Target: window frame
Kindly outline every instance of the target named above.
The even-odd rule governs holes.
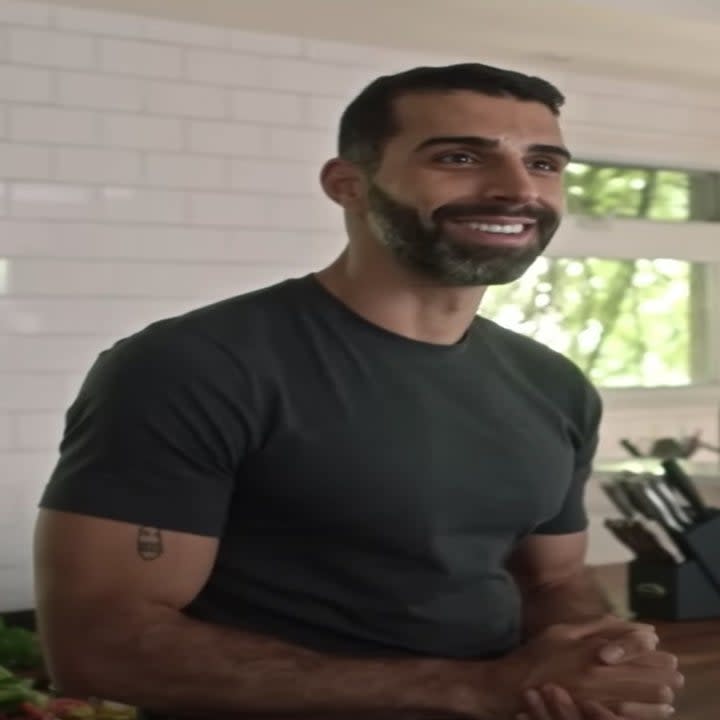
[[[711,306],[720,310],[720,222],[676,221],[660,221],[628,218],[567,215],[545,254],[549,258],[591,258],[618,259],[667,258],[706,264],[708,268],[708,299]],[[615,408],[668,408],[674,405],[715,406],[720,410],[720,321],[707,327],[711,377],[707,382],[678,387],[657,387],[599,388],[601,395],[608,404]]]

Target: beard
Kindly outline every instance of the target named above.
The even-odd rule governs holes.
[[[444,205],[434,211],[429,222],[423,220],[416,209],[395,200],[372,181],[368,193],[370,227],[377,238],[405,266],[442,285],[451,286],[483,286],[509,283],[519,278],[546,248],[560,225],[560,214],[549,208],[495,203],[467,205]],[[528,243],[521,246],[461,241],[443,230],[444,221],[479,216],[527,217],[536,221]]]

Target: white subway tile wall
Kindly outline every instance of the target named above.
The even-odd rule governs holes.
[[[59,145],[67,144],[80,145],[98,145],[99,137],[99,114],[89,111],[38,105],[31,106],[11,103],[9,110],[9,120],[12,130],[12,140],[22,142],[35,142]]]
[[[119,148],[131,148],[145,150],[182,150],[184,143],[183,121],[179,118],[157,117],[135,114],[114,114],[106,113],[101,115],[101,133],[102,143],[107,146]]]
[[[100,39],[100,61],[99,70],[110,73],[115,73],[149,77],[181,78],[183,73],[183,49],[177,46],[158,44],[151,42],[127,40]]]
[[[50,9],[47,5],[39,3],[31,3],[12,1],[9,0],[0,4],[0,22],[22,26],[26,25],[29,26],[48,27],[50,23]]]
[[[73,107],[138,112],[143,110],[147,91],[146,85],[140,78],[117,76],[110,77],[90,72],[60,72],[56,74],[57,82],[58,101],[62,106]]]
[[[62,32],[18,28],[9,30],[9,59],[11,63],[23,64],[57,68],[66,68],[89,69],[94,64],[96,42],[94,38],[77,34]]]
[[[3,177],[14,180],[29,179],[49,179],[51,174],[51,151],[48,147],[28,145],[17,143],[8,143],[2,142],[0,146],[0,165]]]
[[[338,120],[347,102],[375,76],[415,65],[455,63],[456,58],[282,36],[19,0],[0,0],[0,490],[6,500],[0,506],[0,611],[33,604],[29,551],[37,500],[56,458],[64,414],[91,363],[103,348],[157,319],[307,272],[331,259],[345,244],[341,213],[319,190],[317,178],[322,163],[333,154]],[[643,158],[648,162],[671,156],[702,168],[720,164],[720,93],[601,77],[588,78],[550,69],[545,74],[568,91],[568,131],[580,155]],[[483,61],[502,65],[502,59],[483,57]],[[655,135],[638,131],[652,125]]]
[[[49,102],[51,95],[51,73],[46,70],[5,65],[0,65],[0,99],[7,100],[31,102]]]

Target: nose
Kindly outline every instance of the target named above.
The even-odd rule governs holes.
[[[534,179],[523,162],[515,159],[499,163],[493,167],[493,172],[489,173],[488,182],[485,189],[486,196],[494,201],[522,204],[536,203],[539,198],[539,191]]]

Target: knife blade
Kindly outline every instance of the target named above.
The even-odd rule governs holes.
[[[653,476],[648,476],[646,481],[663,499],[667,507],[679,523],[684,527],[688,527],[692,524],[693,520],[679,502],[672,490],[663,477]]]
[[[668,523],[667,513],[648,497],[643,486],[636,482],[628,480],[619,480],[618,483],[625,491],[627,495],[640,514],[649,519],[657,522],[671,534],[679,531],[680,527],[670,515]]]
[[[694,513],[696,519],[701,521],[707,519],[711,516],[711,512],[693,482],[676,460],[672,459],[668,459],[661,462],[668,483],[680,493],[688,502]]]
[[[644,496],[645,500],[652,508],[650,511],[663,526],[670,531],[678,533],[682,533],[683,527],[679,522],[675,520],[674,516],[666,506],[664,500],[650,487],[646,485],[638,485],[638,497]]]

